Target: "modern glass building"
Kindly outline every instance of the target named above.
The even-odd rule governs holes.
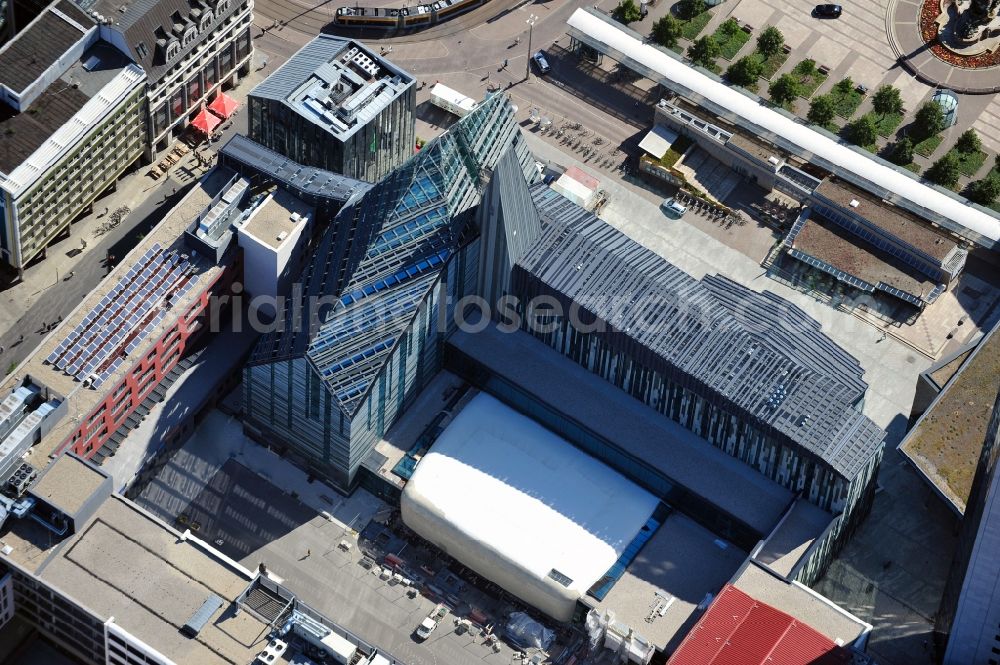
[[[474,210],[496,165],[505,153],[513,150],[524,181],[536,178],[534,163],[516,126],[513,110],[506,97],[494,94],[470,114],[369,190],[349,200],[328,227],[300,280],[301,288],[286,311],[284,329],[264,336],[255,349],[243,374],[247,432],[270,445],[286,449],[306,467],[346,491],[354,485],[361,462],[410,401],[440,367],[440,347],[452,319],[451,307],[458,298],[474,291],[479,249],[474,228]]]
[[[415,80],[413,76],[372,52],[359,42],[321,34],[302,48],[285,64],[252,90],[249,96],[249,137],[304,166],[320,168],[375,183],[412,156],[415,140]]]

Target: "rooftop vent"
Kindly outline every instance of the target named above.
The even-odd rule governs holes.
[[[279,242],[284,240],[288,235],[288,231],[283,231],[276,237]]]
[[[223,605],[223,600],[215,594],[211,594],[202,605],[182,627],[181,632],[187,636],[192,638],[196,637],[215,612]]]
[[[853,208],[857,208],[860,204],[860,202],[856,199],[851,199],[849,206]]]
[[[768,162],[773,165],[776,166],[779,164],[780,160],[776,157],[772,155],[768,157]]]

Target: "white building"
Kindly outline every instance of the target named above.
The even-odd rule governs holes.
[[[403,523],[452,557],[558,621],[567,621],[573,617],[578,600],[610,569],[650,517],[658,503],[656,498],[565,440],[486,394],[478,395],[465,406],[421,460],[402,494],[401,509]]]
[[[314,209],[284,190],[277,189],[249,213],[247,218],[238,224],[238,242],[244,253],[244,292],[257,299],[252,301],[260,314],[269,318],[275,315],[275,299],[281,294],[287,293],[291,277],[298,274],[301,267],[302,249],[309,236],[305,231],[311,226]]]

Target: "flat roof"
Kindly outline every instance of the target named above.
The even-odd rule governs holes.
[[[17,94],[23,91],[76,44],[86,37],[91,30],[95,28],[94,20],[85,14],[69,0],[58,0],[47,7],[26,27],[20,31],[10,42],[0,48],[0,85],[5,86]]]
[[[733,144],[761,161],[766,163],[770,157],[774,157],[784,161],[785,157],[779,150],[772,146],[745,135],[738,131],[734,131],[731,135],[727,142]]]
[[[605,575],[650,518],[659,502],[656,497],[546,428],[482,392],[464,406],[421,459],[403,491],[402,512],[406,525],[434,544],[445,545],[448,554],[504,587],[508,568],[526,578],[524,592],[514,583],[507,590],[559,619],[572,614],[575,601]],[[538,599],[530,596],[534,590],[541,590]]]
[[[777,527],[765,540],[754,559],[788,578],[809,548],[824,532],[836,517],[803,499],[799,497]]]
[[[720,541],[709,531],[681,513],[673,511],[645,545],[602,601],[595,605],[598,609],[614,611],[616,620],[627,625],[662,650],[675,646],[687,633],[698,606],[708,594],[716,594],[737,571],[748,554],[733,545]],[[661,604],[669,603],[662,616],[656,615],[651,622],[646,621],[654,604],[662,598]],[[594,599],[587,597],[584,602],[595,603]]]
[[[204,257],[192,255],[184,240],[184,232],[236,173],[228,169],[217,167],[195,185],[165,217],[83,300],[34,350],[17,368],[0,383],[0,395],[5,396],[21,384],[24,377],[30,375],[34,383],[53,391],[67,403],[67,411],[31,451],[31,463],[40,468],[46,467],[45,457],[53,454],[79,426],[83,418],[87,417],[143,356],[149,351],[160,336],[174,325],[181,314],[186,313],[208,284],[212,284],[224,268]],[[130,362],[124,363],[102,383],[100,388],[86,387],[81,381],[48,363],[47,359],[92,310],[101,308],[101,302],[122,281],[130,281],[127,274],[155,244],[164,250],[188,254],[192,272],[191,278],[197,277],[201,286],[187,290],[181,297],[172,299],[172,306],[164,311],[163,320],[142,337],[140,344],[129,354]]]
[[[240,226],[239,232],[248,234],[259,242],[275,249],[287,242],[291,242],[290,238],[296,227],[301,227],[314,213],[314,208],[283,189],[279,188],[273,192],[253,211],[244,224]],[[292,220],[293,213],[301,217],[299,221]]]
[[[86,502],[109,477],[89,464],[72,455],[62,455],[53,462],[30,488],[30,493],[35,496],[41,498],[69,515],[75,515]]]
[[[522,331],[504,334],[491,325],[476,334],[459,330],[450,336],[447,343],[538,400],[610,442],[641,463],[653,468],[762,534],[770,533],[794,498],[792,493],[703,439]]]
[[[655,73],[666,87],[688,96],[721,115],[726,115],[749,131],[779,140],[796,154],[814,159],[855,177],[883,198],[898,199],[901,205],[913,206],[919,214],[926,214],[952,224],[955,230],[988,247],[995,247],[1000,241],[1000,219],[963,198],[925,184],[912,174],[881,160],[877,161],[862,149],[855,149],[831,136],[817,131],[793,117],[776,111],[755,95],[743,92],[686,64],[680,57],[656,46],[643,37],[589,8],[576,10],[567,21],[573,35],[611,50],[636,66]]]
[[[247,612],[235,613],[232,604],[250,583],[253,575],[190,539],[186,539],[123,497],[112,495],[98,508],[93,518],[78,534],[51,545],[42,557],[18,533],[34,524],[33,520],[17,520],[1,540],[14,550],[4,557],[105,620],[113,618],[115,624],[177,663],[250,663],[265,643],[270,628]],[[225,601],[195,638],[186,637],[179,630],[213,593]]]
[[[794,239],[792,247],[875,287],[881,284],[893,287],[926,301],[937,284],[924,274],[872,245],[818,214],[812,213]]]
[[[92,130],[95,123],[145,80],[143,72],[116,49],[104,42],[98,42],[83,53],[80,59],[71,65],[20,113],[0,101],[0,182],[5,173],[9,179],[8,185],[18,196],[28,187],[81,136]]]
[[[321,33],[298,51],[279,68],[249,92],[250,98],[262,98],[282,102],[297,114],[341,140],[345,140],[414,85],[413,76],[370,50],[361,42]]]
[[[958,371],[952,375],[943,389],[899,445],[899,449],[917,468],[925,478],[957,513],[964,514],[994,405],[1000,389],[1000,326],[996,326],[982,340]]]
[[[787,582],[768,572],[752,562],[747,562],[743,569],[730,581],[732,585],[750,596],[779,610],[810,626],[832,641],[842,640],[844,644],[851,644],[872,627],[799,582]]]
[[[924,222],[895,206],[883,202],[867,193],[834,178],[823,179],[814,192],[843,208],[854,212],[884,231],[891,236],[897,238],[934,258],[944,262],[958,246],[953,239],[933,229]],[[850,205],[856,201],[858,206]]]

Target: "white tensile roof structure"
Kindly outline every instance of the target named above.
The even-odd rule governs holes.
[[[761,103],[759,99],[742,92],[689,66],[679,59],[642,40],[589,10],[577,9],[568,20],[571,35],[586,36],[618,54],[620,61],[631,67],[635,64],[659,75],[665,86],[679,92],[699,104],[724,110],[729,119],[751,132],[778,137],[795,148],[799,156],[828,164],[869,184],[865,188],[900,205],[910,202],[914,206],[906,206],[919,215],[921,210],[955,224],[957,233],[963,229],[995,246],[1000,243],[1000,220],[960,198],[950,196],[888,165],[874,160],[822,133]]]
[[[401,514],[407,526],[457,560],[558,621],[571,619],[578,599],[608,571],[653,513],[658,499],[545,428],[486,394],[479,394],[466,405],[421,460],[402,493]]]

